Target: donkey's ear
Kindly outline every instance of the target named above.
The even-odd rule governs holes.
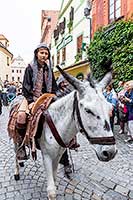
[[[109,72],[108,72],[100,82],[99,81],[98,87],[102,89],[102,90],[105,89],[108,84],[110,84],[110,83],[112,79],[112,71],[111,71]]]
[[[84,86],[82,82],[76,78],[66,72],[59,67],[59,65],[56,66],[56,67],[63,76],[74,88],[75,89],[82,93],[84,90]]]

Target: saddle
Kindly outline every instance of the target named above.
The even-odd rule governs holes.
[[[27,127],[25,136],[22,142],[22,138],[19,134],[16,129],[17,117],[17,115],[20,104],[15,105],[10,112],[8,126],[7,131],[8,129],[8,134],[11,139],[13,139],[14,143],[16,144],[20,144],[20,143],[29,145],[29,143],[32,143],[32,152],[35,152],[35,138],[37,131],[39,121],[42,113],[47,109],[50,104],[54,96],[56,95],[52,94],[46,93],[44,94],[38,98],[31,110],[30,113],[27,118]]]

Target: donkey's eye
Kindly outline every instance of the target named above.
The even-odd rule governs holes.
[[[89,109],[85,108],[85,110],[88,114],[92,114],[94,116],[96,115]]]

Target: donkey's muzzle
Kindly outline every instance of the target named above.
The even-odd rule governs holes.
[[[101,151],[96,150],[96,152],[97,156],[100,161],[108,162],[108,161],[113,159],[117,153],[119,151],[114,147],[116,146],[112,146],[112,148],[109,148],[105,146],[103,148],[101,145],[100,150]]]

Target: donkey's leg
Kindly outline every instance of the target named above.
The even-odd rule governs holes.
[[[56,158],[53,162],[53,173],[54,181],[56,181],[57,172],[59,160],[57,159]]]
[[[56,200],[56,189],[54,180],[53,171],[53,164],[52,160],[49,155],[42,155],[43,157],[43,159],[47,175],[47,187],[48,199],[51,200]]]

